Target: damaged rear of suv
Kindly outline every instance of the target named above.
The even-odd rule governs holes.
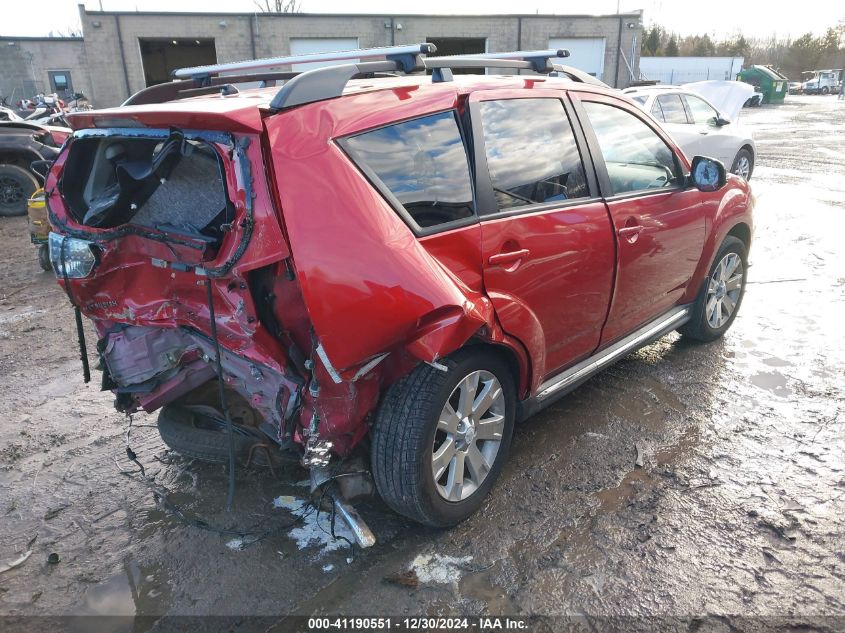
[[[632,106],[581,73],[553,63],[563,50],[482,57],[423,59],[431,44],[331,54],[331,59],[369,60],[295,73],[265,73],[262,80],[282,87],[237,90],[227,65],[179,71],[192,79],[146,89],[118,109],[72,114],[76,131],[57,158],[45,185],[53,232],[50,237],[51,263],[71,302],[95,324],[103,390],[113,390],[118,411],[157,411],[164,442],[189,456],[216,461],[249,457],[256,447],[293,451],[311,471],[313,488],[336,480],[345,498],[367,490],[360,463],[367,462],[377,489],[392,509],[430,526],[450,526],[477,510],[506,461],[514,422],[557,399],[614,359],[678,327],[702,341],[722,335],[734,320],[744,286],[751,203],[746,184],[730,180],[717,162],[696,158],[693,178],[682,152]],[[617,233],[608,197],[616,180],[643,191],[672,215],[654,228],[626,226]],[[612,304],[626,292],[622,248],[640,248],[650,267],[630,268],[635,280],[658,272],[652,296]],[[603,162],[594,161],[606,123],[636,127],[629,134],[643,139],[639,154],[626,156],[626,140]],[[451,78],[452,67],[509,68],[567,75],[568,80],[539,76]],[[339,497],[340,511],[355,528],[355,512]],[[517,169],[502,167],[502,156],[518,161]],[[364,528],[356,533],[363,545],[373,541]],[[427,68],[435,75],[395,76]],[[711,214],[710,235],[705,237],[704,215]]]

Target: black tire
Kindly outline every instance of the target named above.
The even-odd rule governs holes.
[[[32,194],[38,189],[39,185],[34,176],[24,169],[15,165],[0,164],[0,216],[16,216],[25,214],[27,210],[27,203]]]
[[[41,244],[38,248],[38,258],[39,264],[43,271],[48,272],[53,270],[50,259],[49,254],[49,248],[47,244]]]
[[[721,337],[730,328],[740,309],[746,286],[748,265],[747,264],[747,250],[745,244],[736,237],[728,236],[723,242],[717,253],[692,309],[692,318],[678,330],[682,335],[690,339],[703,342],[709,342]],[[718,327],[712,326],[707,317],[707,308],[709,283],[720,264],[725,257],[733,253],[739,257],[742,265],[742,275],[740,291],[732,312],[725,322]]]
[[[824,86],[821,90],[821,94],[824,95],[828,95],[830,92],[830,90],[828,86]]]
[[[371,465],[377,489],[386,503],[398,513],[431,527],[448,527],[457,524],[476,512],[494,484],[507,458],[515,419],[516,395],[513,376],[502,358],[490,349],[469,347],[437,362],[447,368],[446,372],[422,363],[407,376],[391,386],[380,406],[372,432]],[[504,398],[504,423],[501,442],[488,473],[474,492],[461,501],[447,501],[437,490],[432,469],[432,454],[440,413],[458,384],[468,375],[479,370],[491,373],[500,383]]]
[[[753,153],[748,148],[741,148],[738,152],[731,167],[731,174],[739,175],[739,170],[742,159],[747,159],[749,167],[748,175],[745,178],[746,181],[750,180],[755,166],[754,157]]]
[[[221,419],[199,414],[187,408],[177,405],[167,405],[161,411],[158,418],[158,428],[162,439],[168,447],[186,457],[208,462],[228,464],[229,442],[225,422]],[[269,441],[259,430],[235,424],[234,445],[236,461],[243,464],[248,461],[250,449],[257,443]],[[254,456],[257,463],[266,463],[264,451],[256,451]]]

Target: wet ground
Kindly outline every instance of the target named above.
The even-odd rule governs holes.
[[[513,614],[635,616],[623,622],[651,622],[641,616],[675,617],[694,631],[703,617],[727,632],[744,616],[821,630],[839,629],[845,620],[825,620],[823,616],[845,616],[845,432],[845,104],[832,97],[790,97],[786,105],[745,111],[741,118],[755,130],[760,157],[752,181],[757,200],[756,229],[747,294],[737,321],[722,342],[691,346],[673,334],[624,360],[516,430],[511,461],[480,513],[451,531],[425,530],[391,514],[375,499],[361,509],[380,539],[376,547],[362,553],[331,537],[329,516],[300,510],[307,493],[295,466],[273,476],[261,467],[238,473],[235,513],[225,514],[225,470],[168,454],[158,438],[153,416],[135,416],[131,440],[139,460],[185,514],[220,527],[268,532],[257,542],[189,527],[160,505],[124,454],[126,422],[111,406],[112,395],[82,384],[71,308],[50,274],[40,272],[22,218],[0,220],[0,569],[31,550],[24,564],[0,574],[0,615],[90,614],[154,616],[143,620],[99,620],[100,630],[157,630],[160,615],[263,615],[260,630],[284,630],[289,614]]]

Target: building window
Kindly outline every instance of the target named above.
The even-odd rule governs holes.
[[[172,81],[171,72],[180,68],[197,66],[212,65],[217,63],[216,49],[214,39],[208,38],[193,39],[189,38],[139,38],[139,43],[146,87]]]
[[[63,70],[61,71],[48,71],[49,81],[50,79],[51,92],[59,94],[69,93],[73,90],[70,73],[71,72]]]

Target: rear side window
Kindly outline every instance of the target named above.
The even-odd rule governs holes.
[[[505,210],[528,205],[563,201],[589,196],[584,169],[571,126],[561,102],[557,99],[513,99],[498,101],[486,101],[479,103],[488,168],[499,210]]]
[[[466,151],[454,113],[450,111],[399,123],[344,139],[341,143],[353,160],[382,191],[405,209],[413,221],[421,228],[433,227],[472,217],[474,213],[473,194]]]
[[[655,99],[652,106],[651,110],[651,114],[658,120],[662,122],[666,121],[661,107],[659,101]]]
[[[596,136],[605,162],[613,195],[662,188],[676,184],[679,172],[673,152],[667,145],[648,125],[628,111],[607,104],[594,102],[582,102]]]
[[[658,95],[657,99],[663,114],[663,121],[670,123],[687,124],[688,122],[685,109],[679,94]]]

